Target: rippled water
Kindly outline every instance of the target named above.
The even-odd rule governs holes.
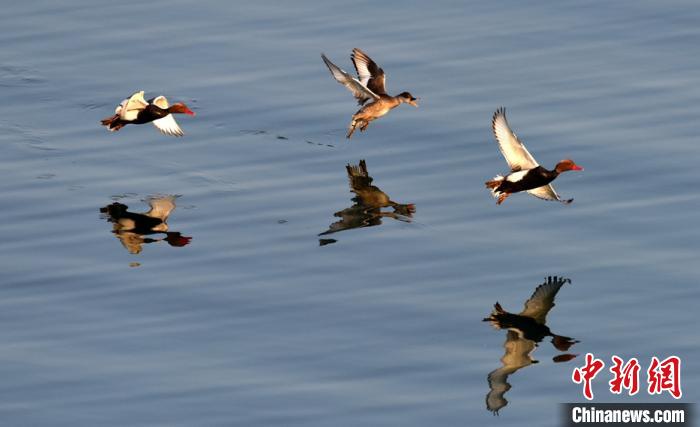
[[[578,340],[567,352],[602,357],[682,356],[684,402],[697,400],[699,341],[695,331],[698,294],[698,128],[700,90],[697,83],[700,10],[691,2],[589,2],[569,5],[548,2],[352,3],[303,1],[290,3],[157,1],[108,3],[39,1],[6,3],[0,18],[2,104],[0,108],[0,264],[0,417],[5,425],[66,426],[557,425],[559,402],[582,401],[581,390],[569,377],[583,357],[555,364],[551,359],[561,353],[544,339],[531,355],[540,362],[510,373],[506,404],[496,417],[486,408],[487,375],[501,366],[507,334],[482,322],[496,302],[516,313],[547,275],[571,278],[561,289],[546,322],[553,332]],[[489,130],[492,113],[500,104],[508,107],[510,124],[546,167],[568,155],[587,169],[556,180],[560,195],[577,199],[569,207],[517,194],[497,207],[482,182],[507,170]],[[318,54],[323,52],[348,71],[350,49],[361,46],[386,70],[388,92],[408,91],[421,98],[421,108],[400,107],[347,142],[344,129],[356,108],[350,95],[330,77]],[[186,135],[180,139],[161,136],[150,125],[130,126],[112,135],[98,124],[120,100],[139,89],[186,102],[198,116],[177,118]],[[132,214],[146,213],[152,200],[176,196],[165,229],[145,236],[99,209],[117,203]],[[346,168],[363,160],[376,187],[405,209],[367,207],[352,200]],[[597,401],[669,401],[669,397],[614,397],[608,392],[605,378],[594,383]]]

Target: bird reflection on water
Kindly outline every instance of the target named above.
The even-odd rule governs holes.
[[[503,396],[512,387],[507,381],[508,376],[538,361],[532,358],[531,354],[545,337],[552,337],[551,342],[555,349],[563,353],[553,357],[553,362],[564,362],[574,359],[576,355],[566,353],[577,341],[569,337],[553,334],[546,324],[546,317],[548,313],[554,306],[554,300],[560,288],[567,283],[571,283],[570,279],[549,276],[546,281],[537,287],[532,295],[525,303],[524,310],[518,314],[510,313],[504,310],[497,301],[491,315],[483,320],[489,322],[497,329],[506,329],[507,333],[504,345],[505,352],[501,360],[502,366],[489,373],[487,377],[490,390],[486,397],[486,403],[487,409],[495,414],[509,403]]]
[[[354,205],[333,214],[341,219],[331,224],[328,230],[319,234],[319,236],[324,236],[344,230],[380,225],[383,218],[390,218],[404,222],[411,222],[412,216],[415,212],[415,206],[411,204],[400,204],[391,200],[389,196],[380,189],[372,184],[373,179],[368,173],[365,160],[360,160],[358,166],[347,164],[346,168],[351,192],[356,195],[352,199]],[[324,245],[337,242],[335,239],[321,238],[319,244]],[[390,208],[392,209],[383,211],[382,208]]]
[[[128,206],[118,202],[113,203],[100,209],[103,217],[113,224],[113,232],[130,254],[139,254],[142,250],[143,244],[165,241],[171,246],[182,247],[190,243],[191,237],[184,236],[179,232],[171,232],[167,223],[168,218],[176,206],[175,202],[176,196],[154,196],[146,199],[150,207],[149,211],[142,213],[128,212]],[[164,235],[160,237],[147,237],[145,236]]]

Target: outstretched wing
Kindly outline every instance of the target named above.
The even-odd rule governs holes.
[[[171,136],[183,136],[184,133],[175,120],[174,116],[171,114],[168,115],[152,122],[155,127],[163,134]],[[151,102],[150,103],[162,109],[166,109],[170,107],[166,97],[161,95],[148,101]]]
[[[169,108],[169,103],[166,97],[165,97],[161,95],[155,98],[149,100],[148,102],[162,109],[166,109]]]
[[[133,94],[130,98],[126,99],[116,108],[115,113],[119,115],[122,120],[129,121],[135,120],[139,112],[143,110],[148,106],[148,102],[144,99],[144,91],[140,91]]]
[[[349,164],[346,167],[347,172],[351,191],[356,192],[365,190],[370,187],[373,180],[371,176],[369,176],[366,165],[365,160],[360,160],[360,162],[357,166]]]
[[[551,201],[557,201],[562,203],[569,204],[573,202],[574,198],[568,199],[562,199],[556,192],[554,188],[551,184],[543,186],[535,188],[536,189],[527,190],[527,192],[535,197],[546,200]]]
[[[378,95],[386,94],[385,83],[385,73],[368,55],[358,48],[354,48],[351,57],[352,60],[359,77],[360,82],[371,91]]]
[[[380,97],[369,89],[358,80],[334,64],[323,54],[321,54],[322,58],[335,79],[349,89],[357,100],[360,105],[364,104],[368,100],[376,100]]]
[[[508,401],[505,399],[504,395],[512,386],[507,382],[508,376],[527,366],[531,365],[534,361],[530,355],[536,347],[536,342],[521,337],[517,332],[509,330],[504,345],[505,353],[501,359],[502,367],[496,369],[488,374],[487,378],[490,390],[486,397],[486,403],[487,409],[495,413],[507,405]]]
[[[150,217],[156,218],[164,222],[167,221],[170,214],[176,207],[175,202],[176,196],[169,195],[171,196],[163,196],[151,197],[147,199],[150,207],[149,211],[144,214]]]
[[[524,309],[519,315],[530,317],[541,324],[545,324],[546,320],[546,316],[554,305],[554,300],[560,288],[566,283],[570,283],[569,279],[553,276],[549,276],[545,282],[538,286],[530,298],[525,303]]]
[[[500,107],[494,114],[492,121],[492,128],[497,142],[501,151],[512,171],[531,169],[539,165],[511,129],[507,121],[504,107]]]
[[[176,121],[172,114],[168,114],[167,116],[163,117],[152,122],[155,127],[162,133],[166,135],[180,137],[184,135],[184,133]]]

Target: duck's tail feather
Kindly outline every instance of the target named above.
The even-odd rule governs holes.
[[[507,313],[498,302],[495,302],[494,308],[489,316],[483,319],[483,321],[490,322],[493,327],[497,329],[500,329],[499,317]]]
[[[490,189],[491,193],[494,198],[499,198],[502,193],[503,192],[496,190],[498,189],[505,178],[501,175],[496,175],[492,180],[488,181],[485,183],[486,187]]]
[[[117,131],[123,127],[127,124],[121,120],[119,115],[116,114],[112,116],[101,120],[102,125],[107,127],[111,132]]]

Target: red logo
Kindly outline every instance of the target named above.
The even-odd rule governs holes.
[[[660,394],[664,391],[668,391],[675,399],[679,399],[682,395],[680,384],[680,374],[681,360],[676,356],[671,356],[659,362],[658,358],[654,356],[647,371],[648,379],[648,394]]]
[[[614,366],[610,367],[610,371],[615,377],[609,382],[611,394],[620,394],[623,388],[628,390],[628,394],[631,396],[636,394],[639,390],[639,374],[640,366],[638,360],[635,358],[631,358],[623,367],[623,360],[613,354],[612,359]]]
[[[576,384],[584,383],[583,392],[584,397],[589,400],[593,400],[593,395],[591,387],[591,382],[603,368],[605,365],[603,361],[594,357],[592,353],[587,353],[585,357],[586,365],[581,368],[575,368],[572,374],[572,379]]]
[[[682,395],[680,374],[681,364],[680,358],[676,356],[671,356],[661,361],[654,356],[651,360],[647,373],[647,390],[650,395],[657,394],[667,391],[676,399],[680,399]],[[625,388],[630,396],[637,394],[640,388],[639,381],[640,364],[636,358],[631,358],[626,362],[614,354],[611,358],[613,363],[609,370],[613,376],[609,383],[610,392],[614,394],[621,394]],[[588,400],[594,399],[591,384],[606,364],[600,359],[595,358],[593,354],[587,352],[584,366],[575,368],[572,373],[573,382],[579,384],[583,383],[583,395]]]

